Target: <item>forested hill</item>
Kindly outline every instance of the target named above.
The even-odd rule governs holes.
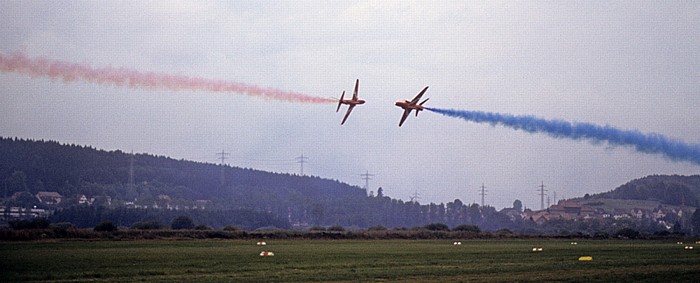
[[[42,191],[58,192],[65,198],[56,208],[67,208],[77,205],[77,196],[83,195],[97,200],[93,207],[105,207],[112,210],[131,207],[166,209],[206,204],[206,211],[252,211],[268,214],[289,224],[334,225],[364,227],[376,226],[397,227],[413,227],[435,222],[441,222],[453,226],[466,223],[480,225],[485,229],[503,227],[511,222],[492,207],[481,208],[477,205],[467,205],[458,200],[445,204],[422,204],[392,199],[383,195],[367,196],[363,189],[336,181],[315,177],[270,173],[257,170],[171,159],[166,157],[143,154],[130,154],[119,151],[106,151],[84,146],[63,145],[53,141],[35,141],[6,138],[0,138],[0,186],[6,205],[29,207],[36,204],[17,203],[22,200],[36,203],[35,193]],[[215,222],[209,225],[222,225],[227,223],[223,220]],[[133,170],[133,183],[129,182],[130,170]]]
[[[687,176],[671,175],[653,175],[631,181],[609,192],[593,195],[592,198],[603,198],[658,201],[662,203],[673,205],[684,205],[698,207],[700,203],[700,175]]]
[[[33,194],[42,191],[55,191],[64,196],[83,194],[89,196],[97,196],[106,195],[117,199],[128,200],[150,201],[160,195],[166,195],[175,200],[210,200],[220,206],[239,207],[253,207],[264,204],[266,199],[291,198],[297,199],[360,198],[365,197],[365,190],[335,181],[313,177],[271,173],[256,170],[173,159],[165,157],[142,154],[133,155],[119,151],[105,151],[83,146],[64,145],[51,141],[33,141],[0,137],[0,180],[5,180],[4,197],[20,191],[28,191]],[[133,163],[134,186],[129,186],[130,170]]]
[[[271,215],[288,223],[311,223],[317,225],[352,225],[365,226],[379,221],[372,220],[371,203],[377,201],[367,197],[363,189],[336,181],[314,177],[272,173],[256,170],[188,161],[144,154],[131,154],[118,151],[106,151],[78,145],[63,145],[53,141],[36,141],[6,138],[0,138],[0,197],[4,198],[6,204],[27,207],[34,205],[45,207],[32,196],[41,191],[59,192],[64,198],[62,202],[53,208],[65,209],[77,205],[79,195],[97,199],[100,207],[107,206],[114,209],[122,207],[148,208],[199,207],[206,206],[207,211],[255,211]],[[226,221],[208,221],[212,226],[222,224]],[[133,184],[128,180],[133,169]],[[110,200],[108,206],[105,202],[106,198]],[[279,225],[272,221],[268,225]],[[18,198],[17,193],[26,197]],[[386,197],[383,201],[392,201]]]
[[[56,191],[65,196],[81,193],[88,195],[110,194],[115,198],[121,194],[126,197],[137,192],[116,192],[126,189],[129,181],[129,172],[133,155],[119,151],[105,151],[83,146],[64,145],[51,141],[31,141],[16,139],[0,138],[0,180],[11,179],[13,173],[23,172],[24,184],[18,184],[33,193],[40,191]],[[214,199],[231,197],[231,187],[244,186],[249,189],[275,187],[278,194],[285,194],[292,190],[318,197],[353,197],[364,196],[364,190],[338,182],[321,178],[272,173],[256,170],[187,161],[137,153],[133,157],[134,182],[137,188],[146,189],[153,195],[166,194],[172,197],[195,200],[200,199]],[[220,183],[223,171],[224,183]],[[7,190],[16,190],[20,188],[12,187]]]

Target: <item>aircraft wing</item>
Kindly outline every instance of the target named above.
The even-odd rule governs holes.
[[[343,103],[343,99],[344,97],[345,91],[343,91],[341,97],[338,101],[337,109],[336,112],[338,112],[340,108]]]
[[[399,124],[399,127],[402,126],[402,125],[408,116],[409,116],[412,109],[408,108],[409,109],[405,109]]]
[[[358,91],[359,79],[357,79],[356,82],[353,95],[352,100],[353,100],[357,101],[358,99]]]
[[[349,116],[351,112],[356,105],[352,104],[351,104],[348,109],[341,123],[341,125],[343,125]]]
[[[411,105],[416,105],[419,101],[428,88],[428,86],[427,86],[419,92],[410,102]]]

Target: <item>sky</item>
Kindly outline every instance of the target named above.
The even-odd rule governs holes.
[[[392,103],[410,98],[427,85],[428,107],[525,115],[659,134],[693,145],[700,143],[700,2],[689,1],[195,1],[0,1],[0,55],[17,54],[99,68],[113,68],[252,85],[321,98],[338,98],[343,90],[350,92],[359,78],[359,96],[368,102],[355,108],[345,125],[340,125],[346,105],[336,114],[334,103],[300,103],[205,89],[180,90],[154,87],[128,87],[85,80],[72,80],[0,71],[0,136],[50,140],[108,150],[132,151],[212,163],[221,162],[216,153],[227,152],[225,164],[282,173],[301,173],[296,157],[305,156],[304,173],[364,187],[363,173],[371,174],[370,191],[382,187],[385,195],[406,201],[417,192],[420,203],[461,201],[481,203],[480,186],[486,186],[485,204],[499,208],[510,207],[516,198],[529,208],[540,209],[539,185],[544,184],[551,201],[608,191],[636,178],[654,174],[699,174],[700,165],[685,161],[673,161],[658,154],[639,153],[630,147],[586,140],[570,140],[462,120],[424,111],[397,127],[402,111]]]

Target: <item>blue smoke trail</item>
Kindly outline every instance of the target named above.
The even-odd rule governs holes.
[[[639,152],[655,154],[661,154],[674,161],[688,161],[700,165],[700,145],[688,144],[678,140],[670,139],[660,134],[651,133],[647,134],[634,130],[621,130],[608,125],[602,126],[589,123],[573,123],[561,120],[549,120],[527,115],[518,116],[514,115],[489,112],[431,108],[425,108],[427,110],[447,116],[454,117],[477,123],[488,123],[492,126],[501,125],[517,130],[533,133],[543,133],[555,138],[566,138],[576,140],[584,139],[593,142],[606,142],[611,145],[630,146]]]

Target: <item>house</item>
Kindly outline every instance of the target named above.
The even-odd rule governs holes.
[[[639,219],[643,218],[644,214],[642,210],[643,209],[635,208],[634,208],[630,211],[630,215],[635,218]]]
[[[579,215],[584,217],[584,219],[588,218],[592,218],[599,213],[592,207],[588,205],[582,205],[580,210]]]
[[[558,204],[560,205],[566,214],[576,215],[580,215],[582,208],[582,207],[579,203],[572,201],[563,201]]]
[[[194,204],[193,208],[196,209],[198,208],[203,210],[212,203],[211,202],[210,200],[195,200],[195,204]]]
[[[656,220],[657,219],[661,219],[665,217],[666,217],[666,213],[665,209],[661,206],[660,206],[655,209],[654,209],[653,213],[652,218]]]
[[[617,215],[613,215],[613,219],[616,220],[624,219],[628,219],[631,217],[627,214],[615,214]]]
[[[89,198],[84,195],[79,195],[77,196],[78,202],[79,204],[83,204],[92,205],[92,204],[95,200],[95,198]]]
[[[61,201],[63,197],[57,192],[49,192],[41,191],[43,192],[39,192],[35,195],[38,200],[42,203],[51,205],[52,204],[59,204]]]
[[[536,223],[541,225],[548,221],[559,219],[565,219],[559,214],[555,214],[549,213],[545,211],[540,211],[542,212],[535,213],[530,219]]]

